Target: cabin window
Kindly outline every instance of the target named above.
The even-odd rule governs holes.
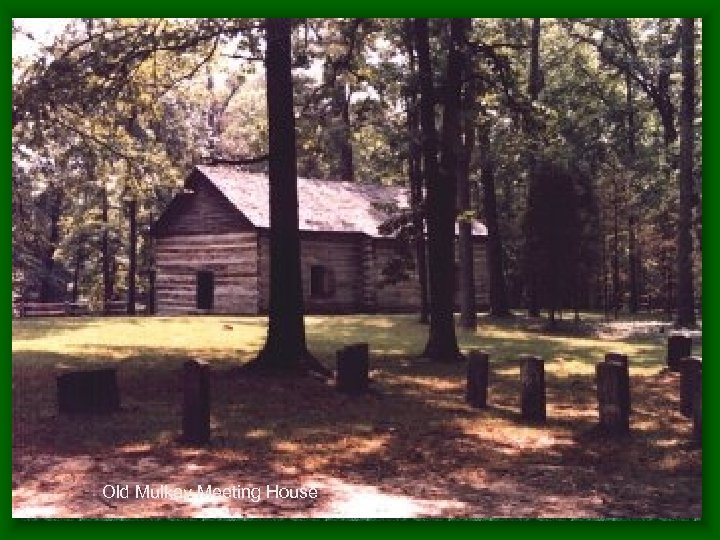
[[[199,271],[197,274],[197,308],[208,310],[213,308],[214,298],[214,274],[210,271]]]
[[[314,298],[328,298],[334,296],[335,292],[335,283],[334,272],[328,267],[320,265],[312,265],[310,271],[310,296]]]

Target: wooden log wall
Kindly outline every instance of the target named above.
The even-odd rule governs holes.
[[[378,289],[376,284],[379,277],[378,269],[375,263],[376,258],[375,249],[376,242],[371,238],[367,237],[363,237],[361,246],[362,266],[362,273],[361,280],[363,293],[362,304],[362,311],[371,313],[377,310],[377,303]]]
[[[304,233],[301,237],[301,268],[305,309],[306,313],[350,313],[362,311],[363,301],[363,250],[361,235],[338,233]],[[269,304],[269,238],[265,230],[260,234],[259,247],[259,306],[261,312],[267,312]],[[334,294],[327,296],[311,296],[311,267],[316,265],[325,267],[334,274]]]
[[[408,273],[411,278],[395,283],[384,283],[383,269],[387,267],[390,261],[399,256],[397,251],[392,241],[375,239],[373,254],[375,258],[372,264],[375,273],[369,277],[375,281],[367,286],[376,289],[376,311],[381,312],[395,312],[416,311],[420,309],[420,289],[416,269]]]
[[[158,237],[174,235],[190,235],[208,233],[226,233],[252,229],[252,225],[224,196],[201,175],[193,176],[189,184],[192,191],[179,194],[158,223],[156,233]]]
[[[377,311],[412,311],[419,310],[420,304],[420,291],[416,268],[408,272],[411,279],[393,284],[386,284],[381,287],[382,271],[391,259],[398,255],[390,240],[374,240],[375,247],[373,254],[375,258],[375,273],[373,277],[376,281]],[[476,240],[473,245],[475,288],[476,305],[479,310],[489,306],[489,281],[486,254],[486,244],[484,240]],[[455,290],[455,303],[459,306],[459,292]],[[456,262],[458,261],[457,244],[456,245]]]
[[[156,270],[155,297],[156,313],[160,315],[216,313],[258,314],[258,268],[257,233],[253,231],[217,234],[203,234],[171,236],[158,238],[156,242]],[[198,271],[212,271],[214,276],[214,304],[212,310],[197,310],[197,275]]]

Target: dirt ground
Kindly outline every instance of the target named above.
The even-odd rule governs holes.
[[[701,451],[690,444],[690,423],[676,412],[677,376],[669,374],[633,378],[634,411],[630,438],[614,441],[594,435],[595,413],[592,379],[579,377],[570,381],[548,378],[549,422],[544,426],[524,426],[518,421],[517,383],[511,375],[495,374],[490,392],[492,407],[479,412],[463,404],[462,367],[446,367],[447,376],[437,376],[437,367],[419,364],[389,375],[375,373],[375,392],[363,397],[339,396],[331,386],[314,380],[271,380],[216,373],[212,382],[214,399],[213,445],[205,449],[186,448],[175,441],[177,417],[165,388],[178,388],[178,373],[168,372],[164,381],[150,375],[145,380],[123,381],[132,391],[122,412],[107,418],[64,418],[49,414],[30,426],[16,418],[14,425],[13,470],[13,517],[374,517],[588,517],[632,517],[696,518],[701,516]],[[267,485],[291,488],[317,488],[317,498],[296,499],[268,496]],[[207,485],[223,489],[235,486],[242,497],[207,493]],[[157,415],[158,425],[138,425],[137,415]],[[128,498],[116,497],[108,486],[128,486]],[[161,498],[143,497],[145,486],[160,491]],[[179,487],[189,490],[178,497],[172,490]],[[433,370],[433,377],[424,377],[422,371]]]

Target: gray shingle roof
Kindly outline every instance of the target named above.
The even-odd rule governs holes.
[[[391,216],[390,208],[409,209],[408,189],[353,182],[298,178],[299,225],[301,230],[310,231],[363,233],[375,237],[381,236],[377,228]],[[204,176],[222,193],[233,206],[245,215],[255,227],[269,228],[269,196],[267,175],[243,171],[235,167],[223,165],[202,165],[195,168]],[[473,222],[473,235],[483,236],[487,234],[485,226],[478,222]]]

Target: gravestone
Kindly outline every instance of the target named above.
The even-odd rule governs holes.
[[[692,355],[692,339],[686,335],[680,334],[675,334],[668,337],[667,344],[667,365],[670,370],[676,372],[680,372],[680,361],[681,359]]]
[[[484,352],[476,350],[470,350],[468,357],[467,380],[466,398],[468,403],[472,406],[478,408],[483,408],[487,407],[487,397],[489,377],[489,355]]]
[[[626,370],[621,363],[613,362],[600,362],[596,366],[597,396],[600,428],[609,435],[627,435],[630,429],[629,418],[629,381]]]
[[[209,379],[209,366],[206,362],[197,360],[187,360],[183,366],[183,399],[182,422],[182,441],[191,445],[207,445],[210,440],[210,402]]]
[[[521,383],[522,387],[521,396],[521,415],[523,420],[533,423],[543,423],[546,419],[546,396],[544,366],[544,361],[539,356],[524,356],[520,358],[522,362],[521,369]]]
[[[687,357],[680,360],[679,364],[680,368],[679,396],[680,398],[680,413],[691,419],[693,411],[693,400],[697,387],[701,385],[702,360],[697,357]]]
[[[347,346],[337,351],[336,356],[337,361],[336,370],[336,387],[338,391],[349,394],[361,394],[367,392],[369,385],[369,347],[367,343],[359,343]]]
[[[57,378],[57,395],[58,409],[61,414],[107,414],[119,411],[120,407],[120,399],[115,368],[102,368],[93,370],[73,371],[60,374]]]

